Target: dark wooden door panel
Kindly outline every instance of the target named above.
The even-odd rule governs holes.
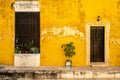
[[[90,36],[90,62],[104,62],[104,27],[96,27],[94,26],[90,28],[90,33],[91,31]]]

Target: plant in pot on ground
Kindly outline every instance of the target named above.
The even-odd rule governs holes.
[[[66,67],[71,67],[72,66],[72,62],[71,58],[76,54],[75,51],[75,47],[73,43],[74,42],[69,42],[71,43],[64,44],[60,47],[63,48],[65,55],[67,59],[65,65],[66,63]]]

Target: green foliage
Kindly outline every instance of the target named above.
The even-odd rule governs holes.
[[[32,52],[37,51],[38,51],[38,48],[36,47],[31,47],[30,49]]]
[[[73,42],[71,42],[67,44],[64,44],[60,47],[63,48],[64,52],[66,57],[71,57],[75,55],[76,54],[75,51],[75,45],[74,47]]]
[[[22,51],[23,49],[23,52],[26,51],[30,52],[31,47],[33,47],[34,43],[33,39],[32,41],[31,41],[28,43],[23,44],[19,44],[21,48]]]
[[[33,48],[34,43],[33,39],[32,41],[27,44],[26,43],[26,47],[29,51],[31,48],[32,46]]]
[[[21,44],[17,44],[15,48],[15,52],[18,53],[20,50],[23,54],[24,53],[27,51],[28,53],[32,53],[32,52],[40,50],[38,48],[34,46],[34,41],[33,40],[27,43]]]

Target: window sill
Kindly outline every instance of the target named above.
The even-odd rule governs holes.
[[[22,53],[20,54],[14,54],[14,66],[40,66],[40,54],[36,53],[38,54],[29,53],[31,54]]]

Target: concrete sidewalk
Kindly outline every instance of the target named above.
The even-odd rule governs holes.
[[[48,66],[32,67],[17,67],[13,66],[1,65],[0,68],[0,79],[5,80],[120,80],[120,67],[71,67],[71,68],[52,66],[53,67]]]
[[[2,69],[7,70],[7,69],[12,70],[63,70],[64,71],[68,70],[75,71],[73,70],[82,71],[99,71],[97,70],[104,71],[120,71],[120,66],[118,67],[73,67],[69,68],[57,66],[43,66],[35,67],[23,66],[25,67],[21,66],[12,66],[4,65],[0,65],[0,70],[4,70]]]

